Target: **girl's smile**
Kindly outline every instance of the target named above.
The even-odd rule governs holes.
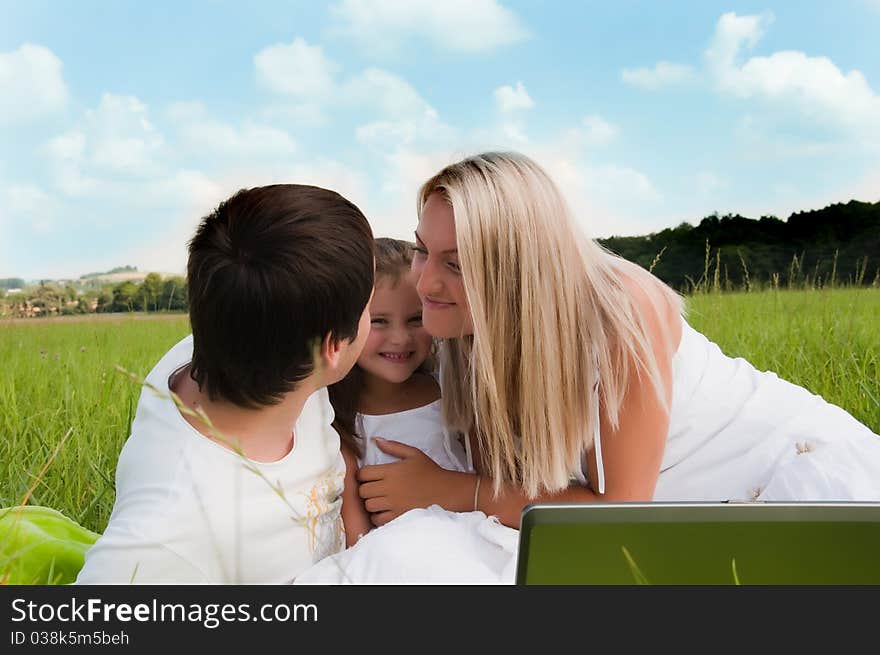
[[[380,352],[379,355],[393,363],[407,363],[412,358],[416,351],[399,352]]]

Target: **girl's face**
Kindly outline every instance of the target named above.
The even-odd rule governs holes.
[[[433,338],[422,326],[422,305],[410,275],[400,278],[395,286],[387,276],[379,275],[369,307],[370,317],[370,328],[369,335],[357,363],[366,373],[374,375],[388,382],[401,383],[408,379],[429,355]]]
[[[423,304],[423,320],[425,329],[433,336],[441,338],[456,338],[474,333],[458,258],[453,209],[437,192],[429,196],[423,209],[416,232],[416,251],[413,258],[412,269],[418,277],[417,290]]]

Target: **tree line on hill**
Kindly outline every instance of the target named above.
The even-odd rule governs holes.
[[[880,286],[880,204],[854,201],[827,206],[823,209],[793,213],[785,222],[773,216],[764,216],[756,220],[739,215],[707,216],[696,226],[687,223],[644,236],[600,238],[600,243],[615,253],[648,269],[671,286],[683,292],[712,288],[745,290],[769,286],[833,286],[842,284]]]

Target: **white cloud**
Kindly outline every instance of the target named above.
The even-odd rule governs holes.
[[[290,44],[276,44],[265,48],[255,55],[254,62],[258,82],[267,89],[273,92],[309,100],[324,100],[331,96],[335,87],[334,77],[339,68],[337,64],[325,56],[320,46],[311,46],[302,37],[298,37]]]
[[[85,151],[86,143],[86,136],[79,130],[74,130],[67,133],[51,139],[47,146],[47,149],[51,157],[59,161],[71,161],[78,162],[82,160]]]
[[[166,118],[172,123],[186,123],[201,120],[207,115],[207,108],[201,101],[195,100],[186,100],[174,102],[168,105],[164,112]]]
[[[5,220],[10,231],[28,231],[44,234],[50,232],[55,221],[58,211],[58,203],[39,187],[32,184],[13,185],[0,188],[0,203],[3,207]]]
[[[332,13],[339,22],[339,32],[360,42],[367,50],[387,54],[395,51],[409,38],[427,41],[442,49],[464,52],[488,51],[529,38],[529,32],[518,16],[495,0],[447,0],[440,2],[433,0],[344,0],[332,8]]]
[[[659,208],[662,202],[662,196],[645,174],[633,168],[615,164],[584,161],[575,144],[569,141],[564,143],[545,144],[529,153],[547,171],[565,197],[576,220],[588,236],[598,238],[614,235],[642,234],[655,228]]]
[[[370,106],[379,110],[382,114],[394,117],[436,115],[435,111],[408,82],[393,74],[379,68],[369,68],[345,83],[342,91],[344,100],[355,106]]]
[[[597,146],[606,145],[615,139],[619,132],[619,128],[603,119],[600,115],[594,114],[585,117],[582,122],[586,129],[584,137],[587,144]]]
[[[313,125],[326,123],[325,113],[332,109],[357,108],[360,114],[374,113],[375,119],[356,127],[356,137],[359,143],[386,150],[410,143],[417,139],[437,139],[449,134],[449,127],[440,121],[437,111],[404,79],[386,70],[370,67],[357,74],[345,78],[338,75],[339,67],[325,56],[319,47],[309,45],[299,36],[291,45],[275,45],[261,51],[254,59],[257,77],[261,84],[273,92],[296,98],[296,105],[273,104],[263,114],[271,119],[300,122],[300,118]]]
[[[501,112],[506,113],[532,108],[535,104],[522,83],[518,80],[515,87],[507,85],[495,89],[494,93],[495,101]]]
[[[545,169],[560,189],[572,209],[575,218],[589,236],[608,236],[612,234],[642,234],[657,227],[656,217],[664,199],[650,179],[642,172],[629,167],[610,163],[586,161],[581,144],[564,132],[557,140],[518,144],[517,149],[534,160]],[[378,203],[381,211],[369,217],[377,235],[411,239],[416,223],[416,196],[420,185],[448,164],[479,152],[502,149],[493,146],[495,133],[484,132],[481,137],[460,140],[453,146],[430,149],[400,148],[384,158]]]
[[[115,253],[113,261],[131,262],[141,270],[185,275],[187,255],[187,244],[192,237],[201,218],[209,213],[223,200],[239,189],[241,185],[220,182],[197,170],[184,169],[173,173],[166,177],[152,181],[145,189],[143,193],[162,198],[167,203],[170,219],[161,224],[152,238]]]
[[[753,48],[763,36],[767,28],[774,20],[773,14],[768,12],[760,15],[740,16],[733,12],[723,14],[716,25],[716,30],[709,48],[705,51],[705,56],[709,69],[715,74],[716,80],[723,88],[736,81],[727,78],[731,73],[736,77],[735,61],[744,44],[747,48]]]
[[[43,46],[26,43],[16,50],[0,54],[0,124],[7,123],[11,124],[27,122],[64,109],[68,100],[68,91],[62,75],[62,62],[52,51]]]
[[[288,156],[296,152],[298,147],[294,138],[284,130],[250,120],[244,120],[240,127],[211,117],[203,102],[195,100],[173,102],[166,108],[165,115],[175,126],[182,145],[186,146],[193,155],[221,155],[214,160],[220,164],[224,163],[223,156],[232,161],[239,157],[259,158],[263,157]]]
[[[796,114],[816,124],[842,129],[858,139],[880,146],[880,95],[869,86],[863,74],[856,69],[844,74],[828,57],[811,57],[800,51],[780,51],[767,56],[754,56],[739,65],[740,54],[746,48],[755,46],[772,20],[772,15],[738,16],[734,13],[726,13],[719,19],[711,45],[705,54],[708,68],[712,73],[719,92],[747,100],[759,100],[770,108],[788,115]]]
[[[368,209],[371,195],[372,182],[363,171],[344,162],[328,158],[316,157],[310,161],[297,163],[289,169],[286,182],[313,185],[332,190],[342,195],[359,207],[372,222]]]
[[[454,154],[449,148],[399,148],[384,155],[379,193],[373,202],[367,215],[375,235],[412,240],[417,221],[416,210],[417,192],[421,185],[445,166],[477,150]]]
[[[653,68],[646,68],[624,69],[621,74],[622,81],[629,85],[649,90],[655,90],[666,87],[693,81],[697,76],[692,66],[663,61],[658,61]]]
[[[358,142],[374,150],[384,152],[390,152],[401,146],[409,146],[417,143],[423,145],[447,141],[455,138],[455,130],[438,119],[436,113],[428,112],[420,117],[404,118],[396,120],[379,120],[359,126],[355,131],[355,137]]]
[[[181,169],[164,178],[154,181],[149,187],[149,191],[158,195],[171,198],[175,203],[179,202],[188,208],[193,208],[199,216],[206,214],[210,211],[226,197],[225,190],[222,185],[201,171],[190,169]]]
[[[91,160],[97,167],[121,173],[140,175],[155,173],[160,166],[156,160],[164,143],[164,139],[148,119],[148,107],[134,96],[120,96],[105,92],[97,109],[86,111],[86,122],[89,131],[91,150]]]
[[[520,145],[528,143],[529,139],[526,133],[524,121],[519,120],[507,120],[501,124],[500,129],[504,139],[514,144]]]
[[[296,142],[287,132],[273,127],[245,121],[240,130],[218,122],[216,124],[224,135],[228,133],[228,137],[220,144],[220,151],[231,154],[248,154],[253,156],[274,155],[286,156],[295,153],[298,149]]]
[[[94,192],[101,186],[99,181],[93,177],[83,173],[83,169],[86,165],[87,138],[85,133],[80,129],[75,129],[50,140],[45,147],[54,175],[56,185],[65,195],[73,197],[87,195]]]
[[[356,128],[356,138],[359,143],[382,149],[389,145],[400,145],[412,143],[416,136],[416,125],[410,121],[405,123],[382,120],[362,125]]]
[[[372,218],[366,209],[370,184],[359,171],[338,161],[324,158],[316,158],[307,162],[300,162],[282,168],[256,165],[226,168],[222,173],[209,176],[198,170],[181,170],[168,177],[154,181],[145,189],[144,193],[164,198],[172,215],[155,233],[155,237],[114,254],[115,260],[133,263],[142,269],[184,274],[187,256],[186,245],[191,238],[201,218],[211,212],[222,201],[241,189],[277,183],[309,184],[334,190],[356,204],[372,222]]]
[[[627,196],[632,196],[648,202],[657,202],[661,200],[662,196],[647,176],[643,173],[630,167],[613,164],[592,165],[587,168],[586,185],[594,197],[607,199],[614,203],[622,200]]]
[[[450,138],[454,130],[441,121],[437,112],[407,81],[382,69],[370,68],[343,83],[339,99],[351,106],[359,107],[362,111],[370,109],[378,113],[381,118],[359,126],[356,130],[356,138],[360,143],[386,151],[418,141],[429,142]]]
[[[838,194],[836,198],[853,198],[865,202],[870,202],[875,203],[880,202],[880,166],[877,166],[863,175],[855,184],[851,192],[843,194]],[[880,3],[878,3],[878,9],[880,9]]]
[[[123,198],[129,193],[142,191],[142,185],[134,189],[127,187],[127,181],[140,185],[165,174],[168,166],[165,137],[150,122],[148,107],[136,97],[104,93],[98,106],[85,112],[78,126],[49,140],[43,150],[49,162],[55,186],[70,199],[94,196]]]

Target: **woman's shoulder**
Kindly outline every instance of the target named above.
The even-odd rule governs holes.
[[[650,340],[656,351],[666,351],[670,356],[677,351],[682,335],[682,316],[683,306],[681,297],[672,289],[652,274],[636,264],[621,259],[615,266],[623,290],[631,300],[633,308],[642,318]]]

